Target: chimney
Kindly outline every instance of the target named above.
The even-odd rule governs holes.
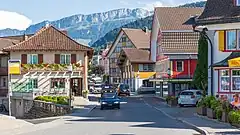
[[[69,35],[68,34],[67,30],[61,30],[61,33],[62,31],[65,35]]]
[[[147,34],[148,34],[148,27],[146,25],[142,30]]]
[[[25,33],[23,36],[25,37],[23,37],[24,39],[22,40],[26,41],[28,38],[28,37]]]

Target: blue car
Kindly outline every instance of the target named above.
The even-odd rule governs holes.
[[[116,108],[120,109],[120,99],[118,97],[116,92],[112,93],[106,92],[107,93],[102,93],[100,100],[101,110],[103,110],[105,108]]]

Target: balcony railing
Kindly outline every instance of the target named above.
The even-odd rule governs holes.
[[[21,67],[22,72],[27,73],[25,72],[34,71],[67,71],[69,66],[68,64],[50,64],[44,63],[42,64],[23,64],[21,65],[22,69]],[[84,66],[83,66],[80,64],[75,63],[77,64],[72,64],[72,67],[73,71],[83,71]]]

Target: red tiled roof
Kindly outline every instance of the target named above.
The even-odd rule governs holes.
[[[156,7],[155,10],[156,15],[159,23],[160,23],[161,30],[192,30],[192,26],[188,25],[184,25],[182,24],[192,16],[199,15],[202,13],[204,8],[199,8],[193,7],[195,8],[185,7]]]
[[[84,51],[82,50],[89,51],[93,51],[93,49],[92,48],[78,43],[69,37],[64,33],[57,29],[52,26],[48,26],[41,29],[35,34],[24,41],[12,46],[6,47],[2,50],[7,51],[29,51],[34,50],[43,51],[47,51],[51,50],[56,51]]]
[[[2,50],[3,48],[11,46],[16,44],[20,42],[20,40],[11,39],[5,38],[0,38],[0,54],[5,52],[2,52]]]

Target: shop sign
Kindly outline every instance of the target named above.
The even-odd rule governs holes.
[[[235,59],[228,60],[228,63],[229,67],[240,67],[240,58],[233,58]]]
[[[21,74],[21,61],[19,60],[9,60],[8,63],[8,70],[9,74],[12,74],[17,75]]]

